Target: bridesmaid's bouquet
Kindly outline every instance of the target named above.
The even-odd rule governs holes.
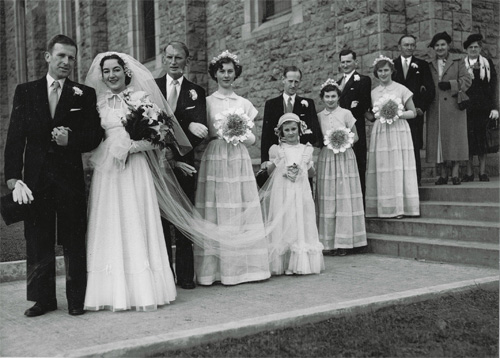
[[[298,175],[299,175],[300,171],[300,167],[295,163],[287,167],[287,170],[285,174],[283,174],[283,176],[293,182],[295,182]]]
[[[374,104],[373,110],[375,117],[379,119],[381,123],[391,124],[395,121],[400,118],[403,113],[404,106],[400,98],[392,95],[382,95]]]
[[[144,140],[148,141],[162,149],[166,148],[168,144],[172,144],[176,143],[173,127],[173,119],[163,110],[150,100],[147,94],[143,92],[138,92],[132,93],[128,92],[124,94],[124,100],[128,107],[126,115],[122,119],[122,123],[129,134],[131,139],[135,141]]]
[[[345,152],[349,148],[353,146],[354,140],[354,134],[350,129],[343,127],[339,127],[341,128],[331,129],[327,131],[324,137],[324,144],[336,154]]]
[[[227,142],[236,146],[239,143],[247,139],[252,134],[251,129],[254,125],[253,121],[248,116],[241,108],[232,108],[217,114],[215,118],[214,126],[217,130],[217,134]]]

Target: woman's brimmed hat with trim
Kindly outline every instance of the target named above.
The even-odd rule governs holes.
[[[467,40],[463,42],[463,45],[464,49],[467,49],[472,43],[477,42],[482,42],[483,38],[482,34],[472,34],[468,36]]]
[[[445,40],[449,45],[452,41],[452,39],[450,35],[445,31],[440,33],[435,34],[428,46],[429,47],[434,47],[436,43],[440,40]]]

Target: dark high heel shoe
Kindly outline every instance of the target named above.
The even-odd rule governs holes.
[[[488,174],[480,174],[479,176],[479,180],[483,182],[488,182],[490,181],[488,176],[486,175]]]
[[[461,181],[464,182],[473,182],[474,180],[474,174],[468,175],[466,175],[468,174],[464,175]]]
[[[460,178],[456,177],[452,177],[452,181],[453,185],[460,185],[461,183]]]
[[[444,178],[443,177],[439,177],[437,181],[436,180],[435,185],[443,185],[448,183],[448,177]]]

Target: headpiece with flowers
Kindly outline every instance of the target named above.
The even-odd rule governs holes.
[[[380,61],[384,60],[392,64],[393,66],[394,64],[393,60],[388,57],[381,54],[379,57],[374,60],[373,65],[373,66],[377,66],[375,65]]]
[[[330,78],[329,78],[321,85],[321,89],[322,89],[328,85],[331,85],[340,89],[340,87],[338,83],[334,80]]]
[[[237,55],[230,53],[227,49],[220,54],[212,59],[211,63],[214,64],[216,63],[223,58],[229,58],[232,60],[237,64],[239,64],[239,60],[237,56]]]

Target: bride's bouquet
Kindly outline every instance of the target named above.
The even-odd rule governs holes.
[[[133,92],[135,93],[126,92],[124,95],[124,100],[128,107],[126,115],[122,119],[122,123],[129,134],[131,139],[135,141],[144,140],[148,141],[162,149],[166,148],[168,144],[175,144],[176,140],[174,134],[172,117],[168,116],[166,112],[159,108],[156,104],[152,102],[147,94],[143,92]]]
[[[327,131],[324,137],[324,144],[336,154],[345,152],[349,148],[353,146],[354,140],[354,134],[350,129],[343,127],[332,129]]]
[[[379,119],[381,123],[391,124],[395,121],[400,118],[403,113],[404,106],[400,98],[392,95],[382,95],[374,104],[373,110],[375,117]]]
[[[253,121],[248,116],[241,108],[232,108],[217,114],[215,118],[214,126],[217,130],[217,134],[227,142],[236,146],[239,143],[247,139],[252,134],[251,129],[254,125]]]

